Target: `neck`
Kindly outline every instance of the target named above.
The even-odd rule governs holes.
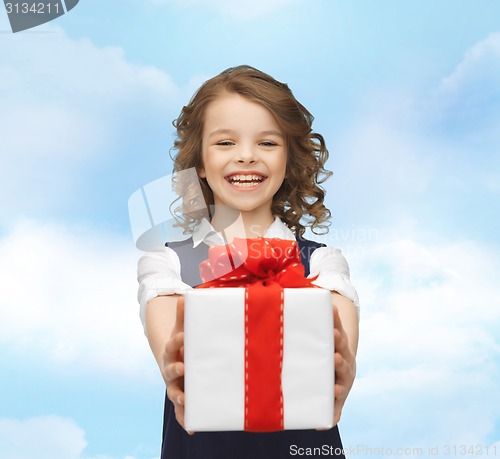
[[[275,219],[270,210],[266,212],[251,212],[239,211],[234,209],[217,207],[211,223],[217,231],[222,231],[227,242],[231,242],[235,237],[240,238],[250,238],[263,237],[264,235]]]

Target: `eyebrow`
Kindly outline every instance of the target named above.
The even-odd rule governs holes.
[[[214,131],[209,134],[209,138],[220,134],[233,134],[236,132],[230,129],[219,129]],[[275,130],[265,130],[258,133],[260,135],[272,135],[277,136],[283,138],[283,134],[279,131]]]

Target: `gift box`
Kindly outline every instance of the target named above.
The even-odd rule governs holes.
[[[185,428],[190,431],[273,431],[277,430],[331,428],[333,424],[334,394],[334,346],[331,292],[315,287],[299,272],[302,266],[293,241],[280,241],[280,244],[292,244],[292,250],[284,250],[281,258],[275,257],[276,251],[269,257],[253,256],[249,262],[248,251],[243,257],[239,248],[212,253],[202,272],[202,278],[207,279],[207,269],[217,277],[205,283],[205,288],[188,291],[185,296],[184,350],[185,372]],[[219,276],[220,272],[228,272],[219,258],[230,253],[231,274]]]

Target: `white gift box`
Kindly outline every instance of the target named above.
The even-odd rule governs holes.
[[[184,348],[185,370],[185,428],[190,431],[244,431],[245,391],[245,332],[244,327],[245,305],[245,288],[208,288],[192,290],[185,294],[185,323]],[[334,347],[331,293],[327,290],[316,288],[284,288],[282,389],[283,395],[283,417],[285,429],[306,429],[329,428],[333,427],[334,393]]]

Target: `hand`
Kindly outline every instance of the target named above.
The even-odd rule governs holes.
[[[341,415],[343,406],[353,384],[356,372],[356,361],[354,356],[350,349],[347,335],[344,329],[339,315],[338,308],[334,305],[334,331],[335,353],[334,357],[335,373],[335,380],[334,395],[335,399],[334,406],[334,426],[339,422]]]
[[[162,375],[167,388],[167,395],[174,405],[176,418],[180,425],[184,428],[184,298],[180,297],[177,302],[176,309],[176,320],[169,340],[167,341],[163,357]]]

